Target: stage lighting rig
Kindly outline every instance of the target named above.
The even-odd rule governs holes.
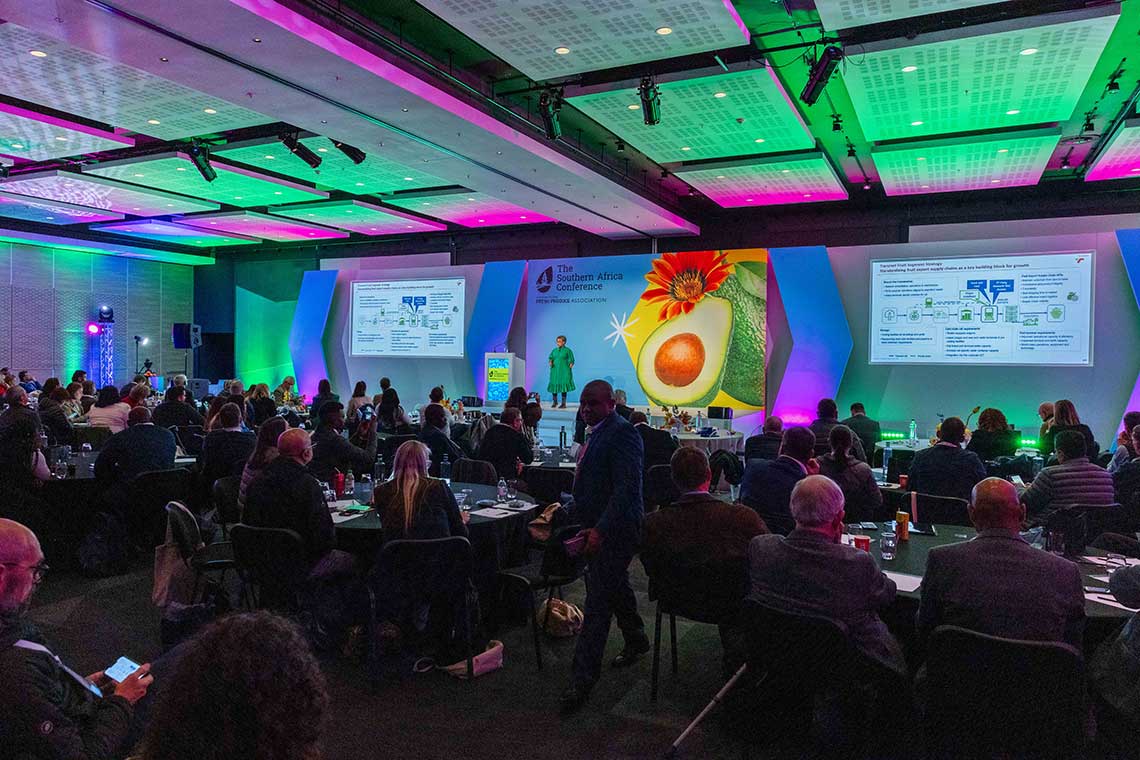
[[[549,140],[556,140],[561,136],[562,132],[559,116],[562,105],[562,95],[560,91],[548,88],[539,95],[538,110],[545,136]]]
[[[347,157],[356,165],[363,163],[366,158],[366,154],[361,150],[351,145],[339,141],[333,140],[333,145]]]
[[[834,71],[843,57],[843,51],[835,45],[828,45],[818,60],[812,65],[808,80],[800,96],[800,101],[809,106],[814,105],[822,93]]]
[[[647,76],[641,79],[638,92],[645,125],[652,125],[660,124],[661,118],[660,93],[652,78]]]
[[[313,169],[318,169],[322,162],[322,158],[300,142],[297,133],[287,133],[281,136],[280,140],[291,153],[302,160]]]
[[[210,162],[209,147],[198,141],[193,141],[186,151],[188,156],[204,180],[208,182],[212,182],[216,179],[217,175]]]

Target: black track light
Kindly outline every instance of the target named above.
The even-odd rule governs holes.
[[[812,65],[808,80],[800,96],[800,100],[806,105],[811,106],[818,100],[838,64],[843,58],[843,51],[834,45],[829,45],[824,50],[819,59]]]
[[[1067,169],[1071,168],[1071,163],[1068,155],[1062,157],[1060,164],[1060,169]]]
[[[301,159],[313,169],[318,169],[322,162],[322,158],[300,142],[296,133],[288,133],[281,136],[280,140],[291,153]]]
[[[624,141],[619,138],[616,142],[616,151],[619,153],[624,153],[626,147]]]
[[[638,88],[638,92],[645,125],[655,125],[660,123],[661,119],[660,92],[651,77],[643,77]]]
[[[353,146],[336,140],[332,140],[333,145],[355,164],[358,165],[364,162],[366,158],[366,154],[361,150]]]
[[[1094,120],[1094,116],[1091,112],[1085,114],[1085,119],[1084,123],[1082,127],[1082,132],[1094,132],[1096,128]]]
[[[210,162],[209,152],[209,148],[201,142],[193,141],[186,151],[188,156],[204,180],[208,182],[212,182],[216,179],[217,175]]]
[[[852,145],[848,147],[847,152],[847,156],[851,158],[857,158],[857,153],[856,148]]]
[[[832,114],[832,132],[841,132],[843,129],[842,123],[842,119],[841,115],[837,114]]]
[[[871,183],[869,178],[865,176],[863,179],[863,183],[862,188],[865,192],[871,190]]]
[[[550,140],[558,139],[562,133],[559,115],[562,104],[561,92],[549,88],[542,91],[538,103],[538,111],[546,138]]]

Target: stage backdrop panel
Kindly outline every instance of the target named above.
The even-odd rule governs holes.
[[[574,377],[576,389],[568,398],[576,401],[586,381],[603,379],[626,391],[631,406],[682,407],[730,406],[742,410],[760,410],[765,404],[767,253],[763,248],[532,261],[528,268],[527,335],[527,388],[546,394],[549,377],[548,357],[558,335],[564,335],[575,356]]]

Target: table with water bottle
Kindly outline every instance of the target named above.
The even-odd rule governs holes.
[[[94,471],[99,452],[94,450],[89,443],[80,444],[79,451],[72,451],[71,446],[63,445],[43,448],[44,454],[53,478],[57,480],[72,479],[78,480],[91,479],[95,477]],[[191,456],[176,456],[174,466],[190,468],[196,465],[196,458]]]

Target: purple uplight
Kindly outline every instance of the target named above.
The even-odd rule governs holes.
[[[1126,120],[1096,160],[1085,176],[1085,181],[1096,181],[1132,178],[1140,180],[1140,118]]]
[[[86,327],[86,332],[90,335],[94,336],[99,334],[101,330],[100,326],[96,323],[88,323]]]

